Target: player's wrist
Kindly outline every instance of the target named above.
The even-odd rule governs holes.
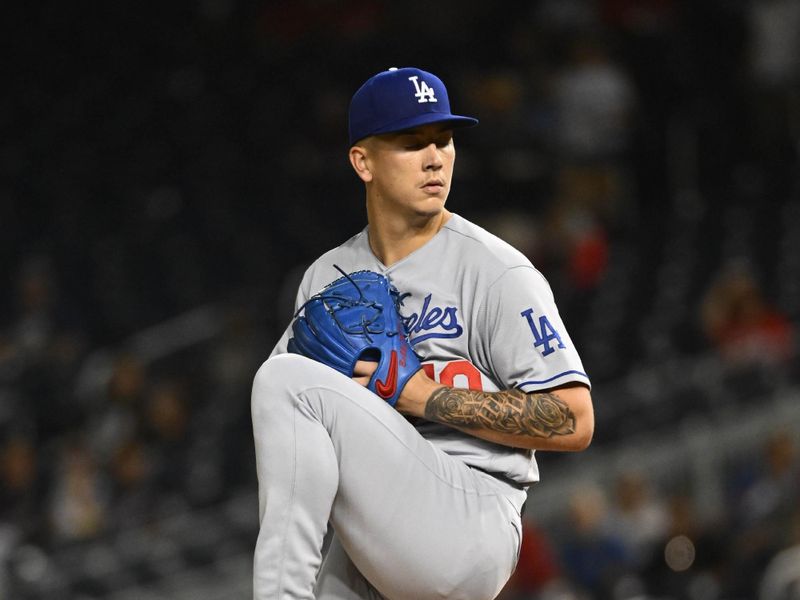
[[[421,368],[409,379],[404,387],[395,407],[398,411],[409,416],[423,417],[425,413],[425,407],[428,400],[435,391],[445,386],[428,377]]]

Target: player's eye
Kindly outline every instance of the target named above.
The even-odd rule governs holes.
[[[452,136],[447,136],[446,138],[442,138],[438,140],[437,141],[437,147],[441,148],[445,148],[450,145],[450,144],[452,140]]]
[[[414,151],[421,150],[427,147],[432,143],[436,145],[439,149],[446,148],[451,143],[452,137],[448,135],[447,137],[432,139],[411,139],[403,141],[403,149],[410,151]]]

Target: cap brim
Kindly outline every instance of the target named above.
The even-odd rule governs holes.
[[[437,113],[432,112],[415,116],[395,122],[352,141],[351,145],[356,143],[361,140],[372,135],[378,135],[398,132],[412,129],[419,126],[437,123],[445,123],[454,129],[459,128],[472,127],[479,123],[478,119],[466,116]]]

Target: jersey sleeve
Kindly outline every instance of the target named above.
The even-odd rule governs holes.
[[[508,388],[514,387],[526,392],[539,391],[574,382],[592,386],[578,353],[568,333],[557,308],[551,289],[545,278],[533,266],[520,266],[509,268],[489,286],[479,317],[487,333],[484,352],[498,381]]]

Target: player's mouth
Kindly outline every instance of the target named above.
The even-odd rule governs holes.
[[[425,182],[422,186],[422,189],[428,193],[433,194],[437,194],[442,192],[445,188],[444,181],[437,179]]]

